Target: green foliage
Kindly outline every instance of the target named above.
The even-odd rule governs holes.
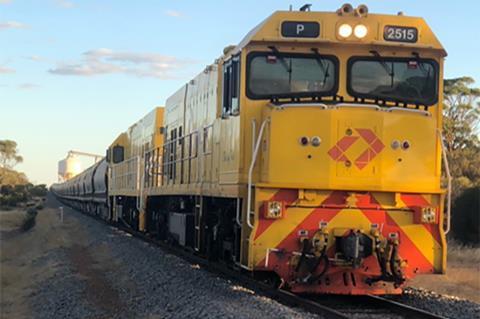
[[[24,160],[18,153],[16,142],[9,140],[0,140],[0,207],[15,207],[20,203],[25,203],[32,199],[32,197],[45,197],[48,191],[45,184],[41,184],[35,186],[29,182],[25,174],[16,171],[11,168]]]
[[[454,218],[452,220],[452,231],[454,234],[456,239],[467,245],[480,245],[480,232],[479,228],[480,224],[480,187],[473,187],[465,190],[454,202],[453,209]]]
[[[478,131],[480,120],[480,103],[477,101],[480,96],[480,89],[471,87],[475,81],[471,78],[467,77],[459,77],[461,78],[447,79],[444,82],[444,121],[443,134],[447,150],[447,154],[453,179],[452,183],[453,197],[455,198],[459,196],[464,189],[480,185],[480,144],[478,136]]]
[[[452,208],[452,232],[454,237],[465,244],[480,245],[480,224],[479,220],[480,208],[480,143],[478,138],[480,117],[480,104],[477,100],[480,96],[480,88],[471,88],[474,83],[473,79],[468,77],[444,80],[444,136],[452,179],[452,194],[454,204]]]
[[[6,185],[2,187],[2,191],[0,195],[0,206],[8,206],[15,207],[18,203],[27,201],[30,198],[26,185]]]
[[[36,222],[36,217],[38,213],[38,211],[34,208],[29,208],[26,212],[26,214],[23,221],[21,226],[21,230],[25,232],[31,229],[35,226]]]
[[[45,197],[47,194],[48,190],[45,184],[40,184],[32,187],[31,188],[29,191],[32,196],[41,197]]]
[[[28,180],[24,173],[21,173],[9,168],[0,167],[0,187],[6,185],[18,185],[27,184]]]
[[[10,140],[0,140],[0,164],[3,168],[7,168],[11,169],[12,168],[17,164],[23,162],[23,157],[18,154],[17,145],[18,144],[14,141]]]

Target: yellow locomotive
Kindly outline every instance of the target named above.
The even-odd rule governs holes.
[[[449,214],[444,214],[445,191],[440,186],[442,155],[441,135],[443,62],[446,52],[423,19],[414,17],[370,14],[366,6],[353,7],[347,3],[336,12],[280,11],[274,13],[249,32],[237,46],[227,47],[221,57],[167,99],[165,108],[157,108],[118,137],[107,149],[107,192],[103,203],[90,201],[96,188],[75,187],[82,177],[51,187],[59,197],[80,208],[177,244],[208,258],[225,262],[251,272],[259,278],[273,280],[294,292],[349,294],[373,294],[400,293],[404,281],[418,274],[444,273],[446,266],[446,233],[449,227]],[[90,179],[102,180],[94,173]]]

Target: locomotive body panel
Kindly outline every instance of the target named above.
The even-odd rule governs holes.
[[[423,113],[407,112],[400,110],[393,112],[384,111],[379,108],[372,108],[346,104],[327,109],[317,106],[305,107],[277,108],[273,106],[264,108],[263,119],[269,118],[268,130],[263,140],[263,150],[261,160],[261,183],[291,187],[311,189],[367,190],[378,191],[417,192],[440,193],[439,169],[437,165],[437,159],[441,153],[438,143],[435,119]],[[312,145],[312,139],[319,139],[319,146]],[[306,145],[302,145],[302,137],[309,141]]]

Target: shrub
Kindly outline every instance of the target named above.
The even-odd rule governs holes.
[[[48,191],[45,184],[34,185],[30,190],[30,194],[33,196],[41,197],[45,197]]]
[[[0,195],[9,195],[13,193],[13,186],[11,185],[2,185],[0,188]]]
[[[36,222],[36,217],[38,213],[38,211],[34,208],[29,208],[26,212],[26,214],[23,221],[21,226],[21,230],[25,232],[31,229],[35,226]]]
[[[455,201],[452,210],[452,232],[454,238],[464,244],[477,246],[480,245],[480,186],[467,189],[461,193]]]

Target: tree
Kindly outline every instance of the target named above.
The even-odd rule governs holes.
[[[463,243],[476,245],[480,244],[479,214],[480,190],[480,145],[478,136],[480,116],[480,104],[477,100],[480,96],[480,89],[471,87],[474,82],[472,78],[466,77],[450,79],[444,80],[444,137],[452,178],[452,195],[453,199],[452,216],[452,232],[454,237]]]
[[[4,185],[23,185],[28,183],[28,180],[25,174],[11,169],[0,167],[0,187]]]
[[[452,220],[452,231],[454,234],[456,239],[465,244],[472,244],[477,246],[480,245],[480,233],[479,229],[480,221],[480,187],[469,188],[462,192],[455,201],[453,207],[454,218]]]
[[[13,167],[19,163],[23,162],[23,157],[18,154],[17,145],[18,144],[14,141],[10,140],[0,140],[0,163],[1,167],[9,169],[13,168]]]
[[[473,79],[469,77],[459,77],[461,78],[448,79],[444,80],[444,124],[443,131],[451,173],[453,180],[453,197],[455,198],[460,195],[463,190],[480,185],[480,144],[478,136],[478,132],[480,120],[480,103],[477,101],[480,96],[480,89],[471,87],[474,83]]]

